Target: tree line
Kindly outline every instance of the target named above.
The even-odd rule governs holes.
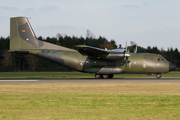
[[[32,71],[30,72],[37,71],[44,71],[42,72],[49,71],[73,71],[70,69],[60,65],[32,55],[22,54],[12,53],[8,52],[9,48],[10,39],[9,37],[3,38],[5,37],[1,37],[0,40],[0,72],[10,72],[17,71],[15,72],[22,71]],[[87,45],[104,49],[105,48],[109,49],[109,50],[118,48],[122,48],[122,46],[116,44],[115,40],[108,40],[104,37],[100,36],[96,39],[91,32],[87,30],[87,34],[85,38],[81,36],[81,37],[70,36],[59,34],[58,33],[56,37],[50,37],[44,38],[41,36],[38,37],[38,39],[44,41],[55,44],[59,45],[73,49],[75,49],[74,46],[77,45]],[[148,46],[149,47],[145,48],[138,46],[137,49],[139,53],[152,53],[159,54],[166,58],[166,59],[174,64],[178,67],[180,67],[180,53],[177,48],[173,49],[172,47],[170,48],[166,51],[162,49],[161,50],[156,47],[152,47]],[[135,45],[133,45],[128,47],[129,52],[133,52]]]

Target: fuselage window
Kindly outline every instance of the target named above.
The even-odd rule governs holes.
[[[85,63],[86,63],[87,66],[89,64],[89,60],[87,59]]]

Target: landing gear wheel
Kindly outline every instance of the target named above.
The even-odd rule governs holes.
[[[162,75],[159,73],[157,74],[156,75],[157,79],[160,79]]]
[[[113,78],[113,74],[109,74],[108,77],[108,78],[112,79],[110,78]]]
[[[101,75],[101,78],[106,79],[108,79],[108,75]]]
[[[102,78],[101,77],[101,75],[97,74],[95,74],[95,78],[98,79]]]

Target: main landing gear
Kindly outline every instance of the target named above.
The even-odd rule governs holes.
[[[113,74],[105,74],[107,75],[101,74],[102,75],[98,74],[95,74],[95,78],[97,79],[101,79],[101,78],[106,79],[110,78],[109,79],[113,78]]]
[[[162,75],[159,73],[156,74],[157,79],[160,79]]]

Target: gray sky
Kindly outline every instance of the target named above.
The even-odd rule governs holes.
[[[159,49],[164,48],[166,51],[168,47],[178,48],[180,50],[180,0],[2,0],[0,2],[0,36],[7,37],[9,34],[9,27],[10,17],[14,17],[21,16],[28,17],[37,37],[39,36],[48,37],[46,36],[52,37],[57,35],[57,33],[66,34],[70,36],[74,36],[78,37],[82,36],[85,37],[87,29],[88,29],[94,34],[97,39],[100,35],[105,37],[109,40],[114,39],[117,44],[122,44],[124,47],[127,40],[129,45],[131,41],[135,41],[139,45],[143,47],[152,46],[150,47],[157,46]]]

